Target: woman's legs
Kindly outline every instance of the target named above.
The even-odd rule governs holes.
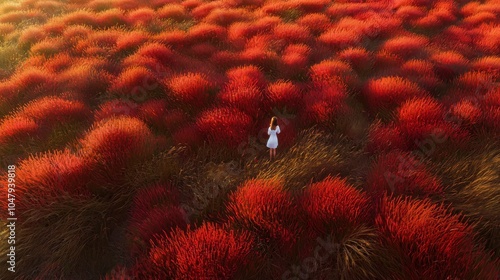
[[[275,157],[276,157],[276,148],[270,148],[270,160],[274,159],[272,158]]]

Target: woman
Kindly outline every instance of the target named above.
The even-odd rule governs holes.
[[[276,155],[276,149],[278,145],[278,141],[277,134],[281,133],[280,132],[280,129],[277,122],[277,117],[275,116],[271,118],[271,120],[270,125],[268,129],[268,135],[270,135],[270,136],[267,142],[267,147],[270,148],[270,160],[272,160]]]

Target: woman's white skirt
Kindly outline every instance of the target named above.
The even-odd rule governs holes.
[[[272,136],[268,139],[266,147],[267,146],[269,148],[277,148],[278,144],[278,140],[276,136]]]

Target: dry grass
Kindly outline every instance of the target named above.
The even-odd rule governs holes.
[[[297,138],[296,144],[286,151],[281,151],[276,159],[271,162],[268,160],[263,160],[248,163],[246,167],[246,178],[258,178],[262,179],[279,178],[284,179],[286,188],[292,190],[298,190],[303,188],[311,181],[315,182],[323,179],[329,175],[335,176],[339,174],[343,177],[351,177],[354,167],[359,164],[362,154],[360,149],[352,144],[345,136],[332,135],[314,128],[300,132]],[[359,185],[356,181],[354,185]]]
[[[498,213],[500,206],[500,149],[498,145],[489,140],[490,144],[476,143],[472,147],[478,147],[467,152],[462,150],[458,153],[435,163],[437,172],[443,179],[445,186],[448,186],[446,192],[446,199],[457,212],[461,212],[468,218],[470,222],[474,223],[481,237],[485,239],[487,247],[493,250],[497,258],[500,257],[500,217]]]
[[[188,199],[184,205],[185,210],[187,211],[189,221],[200,221],[204,219],[216,219],[220,218],[219,213],[221,213],[227,200],[228,194],[243,182],[243,171],[235,161],[227,162],[208,162],[202,163],[195,161],[190,161],[184,168],[178,178],[182,183],[184,187],[181,191]]]
[[[172,146],[170,147],[166,147],[165,150],[157,152],[151,157],[133,166],[126,175],[126,180],[132,187],[130,192],[135,192],[135,188],[139,188],[153,183],[166,182],[181,173],[184,167],[183,159],[185,151],[185,148],[180,146]]]
[[[393,254],[389,254],[388,250],[382,246],[378,239],[378,234],[374,229],[363,226],[352,230],[352,231],[336,243],[338,246],[332,257],[333,263],[329,264],[323,273],[331,270],[330,275],[333,273],[334,279],[350,280],[359,279],[389,279],[398,276],[403,280],[403,275],[399,274],[401,270]]]
[[[0,69],[1,69],[8,72],[8,73],[12,73],[17,66],[23,59],[24,55],[23,56],[23,52],[20,52],[16,45],[12,43],[7,42],[3,42],[0,46]]]
[[[16,225],[16,277],[22,277],[26,279],[69,279],[96,278],[99,274],[103,274],[114,265],[112,251],[109,238],[112,231],[115,227],[117,219],[124,210],[121,206],[127,204],[122,196],[117,195],[112,201],[94,198],[89,200],[62,196],[47,207],[30,209],[21,213]],[[5,269],[0,272],[0,279],[11,279],[11,272]],[[1,262],[6,263],[6,255],[2,253]]]

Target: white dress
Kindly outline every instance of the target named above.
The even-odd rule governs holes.
[[[277,135],[278,134],[280,133],[280,129],[279,126],[276,126],[275,130],[271,130],[270,126],[268,129],[268,135],[270,135],[269,140],[268,138],[267,145],[265,145],[269,148],[277,148],[278,144],[278,140]]]

